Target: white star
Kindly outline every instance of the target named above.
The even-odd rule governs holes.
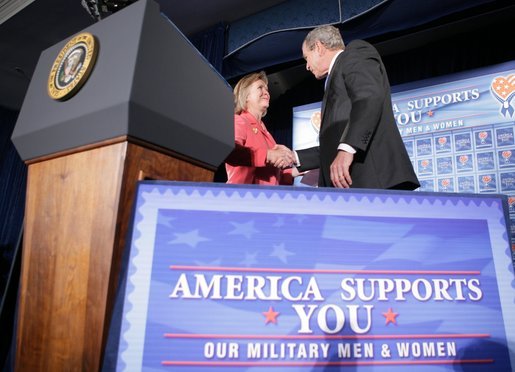
[[[235,228],[235,229],[227,233],[230,235],[242,235],[246,237],[247,239],[251,239],[253,234],[260,232],[258,230],[254,228],[254,221],[250,221],[246,223],[241,223],[231,222],[231,223]]]
[[[194,262],[197,266],[208,267],[217,267],[221,266],[221,262],[222,262],[221,258],[219,258],[213,261],[207,262],[195,260]]]
[[[272,257],[276,257],[284,263],[287,263],[287,257],[290,256],[294,255],[294,253],[286,250],[285,248],[285,244],[281,242],[281,244],[273,246],[274,250],[273,251],[270,255]]]
[[[272,225],[275,227],[281,227],[285,225],[284,217],[280,216],[281,217],[277,217],[276,222]]]
[[[303,215],[297,214],[299,215],[295,215],[294,220],[296,220],[300,225],[307,217],[304,215]]]
[[[171,222],[172,221],[177,219],[174,217],[167,217],[160,214],[158,219],[158,223],[161,225],[167,226],[168,227],[172,227]]]
[[[253,253],[252,254],[247,252],[243,261],[240,262],[241,264],[247,266],[245,267],[249,267],[257,263],[256,257],[258,253],[257,252]]]
[[[184,244],[188,245],[192,247],[196,247],[198,243],[204,241],[208,241],[209,239],[201,237],[199,234],[197,229],[186,233],[173,233],[176,237],[176,239],[168,241],[168,244]]]

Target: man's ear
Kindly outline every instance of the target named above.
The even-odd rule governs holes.
[[[319,41],[317,40],[315,43],[315,47],[318,54],[321,56],[325,54],[326,49],[323,44]]]

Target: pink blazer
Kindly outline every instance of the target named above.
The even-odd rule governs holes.
[[[293,184],[293,179],[290,168],[283,171],[270,165],[266,165],[266,160],[267,150],[273,148],[276,144],[275,140],[267,130],[263,122],[258,122],[256,118],[250,113],[244,111],[240,114],[235,116],[234,124],[235,126],[235,148],[227,158],[225,162],[228,179],[227,183],[234,184],[289,185]]]

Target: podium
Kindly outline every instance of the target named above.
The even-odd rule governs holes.
[[[232,91],[229,86],[203,58],[173,24],[160,14],[158,4],[150,0],[141,0],[84,30],[95,37],[98,51],[92,70],[80,89],[72,96],[59,100],[54,99],[47,93],[50,73],[57,57],[69,41],[65,40],[42,52],[11,139],[23,160],[28,164],[28,177],[17,337],[16,371],[94,371],[100,369],[110,321],[137,180],[177,180],[207,182],[212,181],[215,169],[234,147]]]

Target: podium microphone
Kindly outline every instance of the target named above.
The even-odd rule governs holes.
[[[135,2],[137,0],[82,0],[81,4],[92,17],[97,21],[103,19],[113,13]]]

